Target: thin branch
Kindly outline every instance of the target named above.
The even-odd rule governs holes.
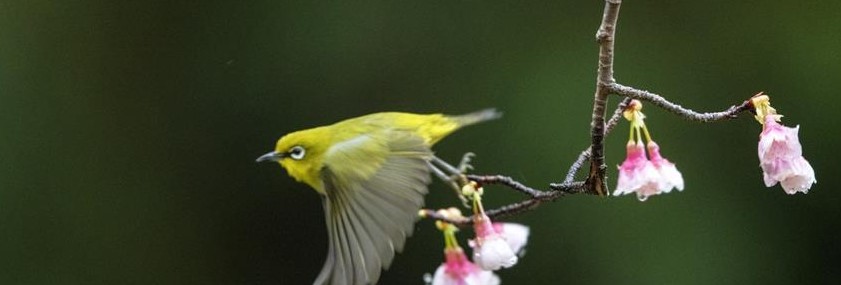
[[[519,214],[534,209],[542,203],[548,201],[553,201],[561,197],[573,194],[587,194],[587,185],[583,182],[577,182],[557,184],[551,184],[551,190],[544,191],[531,188],[507,176],[495,175],[467,175],[467,178],[478,183],[487,185],[498,184],[528,195],[528,198],[519,202],[506,205],[485,211],[486,215],[492,219]],[[421,216],[450,223],[460,227],[471,225],[473,224],[473,216],[469,216],[465,218],[456,220],[437,214],[436,210],[424,209],[420,211]]]
[[[538,190],[534,189],[514,180],[510,177],[499,175],[489,175],[485,176],[475,175],[465,175],[469,180],[477,182],[481,185],[492,184],[499,184],[504,185],[512,189],[533,197],[533,198],[538,197],[544,194],[543,191]]]
[[[489,218],[493,220],[502,217],[514,215],[531,210],[537,207],[541,204],[542,200],[538,199],[528,199],[517,203],[507,205],[494,209],[490,210],[486,210],[486,214]],[[469,219],[472,221],[472,217]]]
[[[605,135],[605,124],[604,120],[605,112],[605,107],[610,90],[607,87],[608,84],[615,82],[613,75],[613,54],[615,35],[615,30],[617,22],[621,0],[606,0],[603,16],[600,27],[596,35],[596,38],[600,48],[598,73],[591,123],[591,148],[590,170],[587,184],[594,189],[592,190],[602,196],[606,195],[608,191],[605,181],[606,169],[604,162],[604,147],[603,143]]]
[[[583,165],[584,161],[589,159],[591,155],[591,147],[588,147],[587,149],[581,152],[576,160],[571,165],[565,177],[564,182],[569,182],[574,180],[575,175],[578,171]]]
[[[587,185],[583,182],[572,182],[574,183],[556,184],[551,185],[552,190],[548,191],[540,191],[540,194],[529,199],[524,200],[520,202],[507,205],[498,208],[485,211],[486,215],[492,219],[496,219],[502,217],[509,216],[525,212],[533,209],[540,205],[541,203],[555,200],[562,197],[573,194],[583,194],[587,193]]]
[[[588,147],[586,150],[582,151],[576,160],[570,167],[564,180],[564,183],[568,183],[573,181],[575,175],[578,171],[583,165],[584,161],[590,158],[591,152],[591,147]],[[606,137],[611,131],[618,123],[622,117],[623,112],[631,100],[629,97],[619,103],[612,116],[609,120],[606,126],[605,133]]]
[[[626,108],[631,101],[631,98],[626,98],[619,103],[612,116],[607,123],[605,132],[605,136],[609,134],[615,127],[623,117],[623,113]]]
[[[685,119],[702,122],[711,122],[736,118],[738,114],[744,111],[750,110],[750,100],[745,101],[739,105],[734,105],[724,111],[719,112],[701,113],[685,108],[677,104],[671,102],[659,95],[643,90],[638,89],[613,82],[607,86],[611,93],[623,96],[630,98],[642,100],[650,102]]]

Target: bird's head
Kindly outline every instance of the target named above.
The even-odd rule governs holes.
[[[280,138],[276,144],[275,150],[257,158],[256,162],[269,161],[275,161],[285,168],[290,176],[301,182],[308,184],[319,191],[323,187],[320,178],[320,172],[322,165],[323,156],[330,143],[330,134],[326,128],[322,127],[290,133]]]

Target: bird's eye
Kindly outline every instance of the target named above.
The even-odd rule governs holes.
[[[288,153],[290,158],[294,159],[295,160],[300,160],[304,158],[305,154],[305,149],[301,146],[294,146],[294,147],[290,149]]]

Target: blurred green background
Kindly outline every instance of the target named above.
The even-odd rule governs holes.
[[[327,1],[32,1],[0,1],[0,284],[308,284],[317,276],[327,249],[320,199],[313,191],[289,178],[278,165],[253,163],[284,133],[377,111],[440,112],[458,114],[494,106],[505,112],[504,119],[462,130],[436,145],[438,155],[454,162],[466,151],[477,152],[476,173],[506,174],[538,188],[561,179],[571,161],[587,146],[597,55],[594,35],[602,14],[602,1]],[[755,152],[760,126],[748,115],[732,121],[704,125],[682,120],[651,106],[645,109],[649,125],[665,156],[679,165],[688,189],[640,203],[633,197],[602,199],[591,196],[568,197],[509,220],[529,224],[533,233],[526,257],[514,268],[497,272],[506,284],[837,284],[841,254],[837,240],[841,199],[837,169],[839,78],[841,69],[841,3],[834,1],[626,1],[619,19],[615,75],[620,82],[660,93],[689,108],[716,112],[765,90],[789,126],[800,125],[805,154],[816,170],[818,182],[808,195],[787,196],[779,186],[765,189]],[[442,240],[431,221],[420,221],[406,248],[382,278],[382,284],[418,284],[442,262]],[[606,141],[611,183],[623,156],[627,123]],[[445,184],[435,182],[426,203],[433,208],[456,204]],[[506,188],[488,188],[487,206],[498,206],[522,198]]]

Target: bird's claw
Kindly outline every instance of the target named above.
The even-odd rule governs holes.
[[[463,156],[457,168],[460,174],[464,175],[465,174],[470,170],[474,169],[472,165],[470,164],[472,160],[472,158],[476,156],[475,154],[471,152],[466,152]]]
[[[451,187],[455,192],[466,208],[470,207],[469,200],[461,194],[461,188],[469,182],[465,174],[474,169],[471,162],[475,154],[470,152],[464,154],[458,166],[453,166],[438,157],[433,156],[432,160],[429,164],[434,174]]]

